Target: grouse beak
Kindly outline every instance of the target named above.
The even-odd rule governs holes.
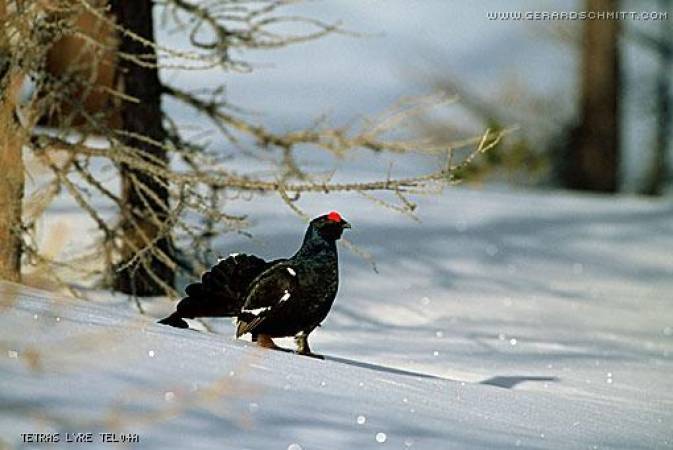
[[[347,222],[345,221],[346,220],[342,221],[342,228],[345,229],[350,229],[352,228],[351,224]]]

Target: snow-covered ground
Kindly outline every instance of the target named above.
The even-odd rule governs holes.
[[[312,339],[313,349],[328,356],[325,361],[257,348],[247,342],[232,340],[233,328],[228,319],[208,321],[219,333],[172,329],[153,322],[172,306],[162,299],[146,303],[150,316],[138,315],[127,299],[93,292],[88,302],[9,283],[0,283],[0,447],[35,448],[40,445],[22,442],[21,433],[51,433],[93,432],[93,443],[84,448],[108,448],[97,432],[136,433],[141,441],[132,448],[292,449],[398,448],[672,448],[673,435],[673,203],[632,198],[606,198],[555,193],[490,192],[450,189],[440,196],[420,199],[420,224],[355,198],[303,197],[301,206],[314,215],[336,207],[354,225],[350,239],[377,258],[378,274],[359,257],[342,250],[342,285],[334,310]],[[246,205],[255,221],[255,241],[230,235],[218,243],[218,251],[253,251],[266,257],[289,255],[299,244],[304,226],[272,198]]]

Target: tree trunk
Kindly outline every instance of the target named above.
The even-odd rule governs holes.
[[[0,279],[15,281],[20,281],[21,239],[22,204],[24,187],[24,170],[22,156],[23,133],[15,120],[15,110],[23,80],[23,73],[11,67],[10,61],[11,57],[8,39],[3,28],[0,32],[0,169],[2,173],[0,177]],[[5,0],[0,0],[0,23],[7,16]]]
[[[165,263],[165,259],[173,260],[173,249],[170,235],[161,236],[167,216],[169,194],[165,179],[155,178],[140,169],[121,165],[122,197],[127,208],[122,211],[121,226],[124,233],[121,262],[113,274],[115,290],[139,296],[158,295],[165,293],[167,287],[173,288],[175,276],[173,268]],[[122,108],[122,128],[127,132],[144,136],[158,143],[166,142],[166,132],[162,124],[161,101],[161,87],[156,67],[144,67],[126,58],[119,58],[118,73],[125,93],[139,101],[126,101]],[[122,27],[150,42],[154,42],[152,11],[152,2],[148,0],[112,0],[111,4],[113,13]],[[145,62],[154,63],[156,53],[154,48],[144,44],[124,34],[120,40],[119,52],[138,56]],[[155,164],[168,165],[168,156],[165,149],[141,139],[128,137],[125,144],[138,149]],[[151,244],[156,251],[143,253],[143,258],[129,267],[123,268],[140,250]],[[154,55],[148,62],[147,55]]]
[[[620,80],[618,39],[619,29],[619,20],[603,18],[585,21],[582,54],[580,124],[574,131],[562,173],[562,182],[567,188],[605,192],[616,192],[618,188],[619,150],[620,142],[619,105]],[[586,0],[584,9],[598,12],[615,11],[618,6],[617,0]]]
[[[673,99],[671,92],[671,75],[673,71],[673,30],[667,20],[662,20],[660,24],[661,31],[654,48],[658,54],[659,62],[659,69],[656,82],[656,131],[654,147],[654,157],[649,168],[641,193],[648,195],[662,195],[665,189],[670,170],[668,161],[670,137],[673,125],[672,108]],[[659,11],[670,11],[673,0],[660,0],[659,5]]]
[[[22,156],[22,133],[14,117],[15,108],[23,78],[23,74],[5,67],[0,67],[0,167],[2,171],[0,178],[0,279],[15,281],[20,281],[21,237],[21,224],[22,204],[24,185],[24,170]]]

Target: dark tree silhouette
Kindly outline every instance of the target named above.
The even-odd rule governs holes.
[[[618,40],[620,25],[618,20],[603,19],[586,20],[584,27],[584,37],[582,44],[580,119],[578,127],[574,129],[560,168],[561,181],[564,186],[573,189],[607,192],[616,192],[618,188],[618,176],[620,152],[619,120],[620,64]],[[614,0],[586,0],[584,8],[588,11],[614,11],[618,9],[618,2]]]
[[[124,237],[120,263],[113,276],[115,288],[120,291],[140,296],[163,294],[162,283],[172,287],[174,283],[175,273],[169,264],[172,260],[173,249],[166,225],[169,205],[169,195],[166,178],[152,176],[144,171],[121,164],[122,196],[124,208],[121,212],[121,228]],[[127,132],[124,140],[127,145],[136,149],[142,157],[153,163],[164,167],[168,167],[168,156],[164,146],[167,134],[162,122],[161,101],[162,90],[158,75],[155,48],[134,37],[135,34],[148,42],[154,43],[153,15],[153,3],[149,0],[126,1],[122,0],[112,0],[111,4],[113,13],[119,25],[131,33],[122,33],[119,49],[124,54],[136,56],[137,61],[127,57],[119,60],[117,73],[124,93],[137,100],[124,102],[121,112],[123,130]],[[128,264],[138,251],[153,243],[155,251],[149,252],[132,264]],[[139,60],[150,64],[138,64]]]

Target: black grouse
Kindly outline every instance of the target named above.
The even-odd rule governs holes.
[[[294,336],[297,344],[297,353],[311,355],[307,337],[327,317],[338,290],[338,258],[336,242],[350,225],[339,213],[333,211],[328,214],[317,217],[310,222],[301,246],[293,257],[267,262],[255,256],[243,254],[233,254],[224,259],[220,259],[217,264],[203,274],[201,281],[188,285],[185,290],[186,296],[177,304],[176,312],[159,322],[181,328],[189,327],[184,318],[209,317],[237,317],[236,338],[251,332],[252,340],[265,347],[276,348],[272,338]]]

